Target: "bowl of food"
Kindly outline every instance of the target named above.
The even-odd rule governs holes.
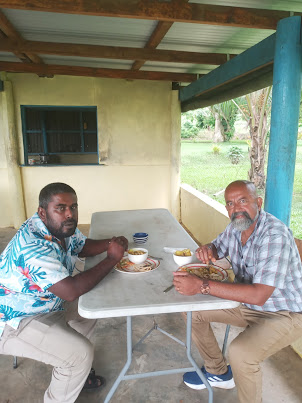
[[[148,250],[143,248],[133,248],[129,250],[128,251],[128,258],[132,263],[139,264],[144,262],[148,257]]]
[[[148,238],[148,233],[140,232],[138,233],[133,234],[133,241],[138,244],[143,244],[143,243],[147,242]]]
[[[193,254],[191,250],[189,249],[186,249],[182,250],[178,250],[173,254],[173,258],[176,264],[179,266],[185,265],[191,263],[193,259]]]

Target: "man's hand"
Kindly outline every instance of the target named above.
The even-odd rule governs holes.
[[[196,252],[195,251],[197,257],[202,263],[209,264],[210,261],[215,262],[218,257],[218,255],[215,246],[212,244],[206,244],[197,249]]]
[[[115,237],[111,238],[116,240],[114,241],[116,241],[122,245],[126,251],[128,248],[128,240],[123,236],[117,236],[119,237]]]
[[[178,271],[173,273],[174,277],[174,279],[173,283],[175,287],[175,288],[180,294],[187,295],[189,296],[194,295],[200,292],[201,282],[201,280],[196,276],[184,271]]]
[[[124,254],[124,253],[128,246],[128,243],[127,239],[122,236],[120,237],[113,237],[109,243],[107,251],[107,257],[110,259],[117,261],[117,262],[121,260]]]
[[[128,240],[123,236],[117,236],[119,237],[114,237],[111,239],[95,240],[87,238],[84,246],[82,250],[79,254],[78,256],[81,257],[86,257],[95,256],[102,253],[107,251],[110,244],[113,239],[118,241],[121,245],[123,245],[125,250],[129,249],[128,248]]]

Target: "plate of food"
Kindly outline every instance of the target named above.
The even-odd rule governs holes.
[[[123,273],[132,274],[139,274],[151,272],[159,267],[160,263],[159,261],[150,257],[149,257],[142,263],[137,264],[130,261],[129,261],[128,257],[123,257],[119,263],[118,263],[114,266],[115,270],[116,270]]]
[[[226,281],[228,278],[228,274],[226,270],[215,265],[210,265],[199,263],[194,263],[190,264],[187,264],[180,267],[179,267],[178,271],[186,271],[197,276],[201,278],[207,278],[212,280],[221,281]]]

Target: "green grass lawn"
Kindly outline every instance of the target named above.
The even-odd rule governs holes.
[[[225,188],[231,182],[238,179],[248,179],[248,171],[250,167],[248,152],[248,146],[246,141],[233,141],[225,143],[219,143],[220,154],[213,154],[213,142],[195,142],[183,141],[181,147],[181,182],[186,183],[216,200],[224,204],[223,192],[215,197],[214,195]],[[290,229],[291,228],[295,237],[302,239],[302,142],[300,139],[298,142],[293,199]],[[240,148],[244,157],[238,165],[233,165],[227,155],[228,151],[232,146],[236,146]],[[264,191],[260,196],[264,197]]]

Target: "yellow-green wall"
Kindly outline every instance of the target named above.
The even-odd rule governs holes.
[[[4,123],[4,113],[1,92],[0,93],[0,227],[7,227],[12,225],[12,216],[13,212],[11,208],[9,193],[9,185],[7,169],[7,165],[5,145],[4,136],[4,130],[6,129]]]
[[[229,223],[229,218],[225,207],[220,203],[212,199],[208,196],[191,187],[190,185],[182,184],[181,189],[181,220],[184,225],[192,234],[199,243],[204,244],[211,242],[214,239],[222,232]]]
[[[22,131],[20,105],[44,105],[97,106],[99,157],[101,165],[91,166],[63,166],[59,167],[45,166],[21,167],[21,173],[27,218],[36,211],[38,193],[43,186],[54,181],[63,181],[74,187],[78,195],[80,211],[79,223],[90,223],[91,212],[98,211],[162,207],[178,213],[177,185],[179,181],[179,160],[178,155],[180,140],[180,110],[177,91],[172,91],[171,83],[151,81],[106,79],[85,77],[57,76],[53,78],[41,78],[32,74],[7,74],[6,79],[12,82],[20,164],[24,164]],[[3,142],[0,142],[0,156],[4,158],[0,166],[0,188],[5,200],[1,196],[0,207],[5,213],[5,217],[1,214],[0,227],[13,225],[10,196],[7,181],[7,167],[5,163],[5,148]]]

